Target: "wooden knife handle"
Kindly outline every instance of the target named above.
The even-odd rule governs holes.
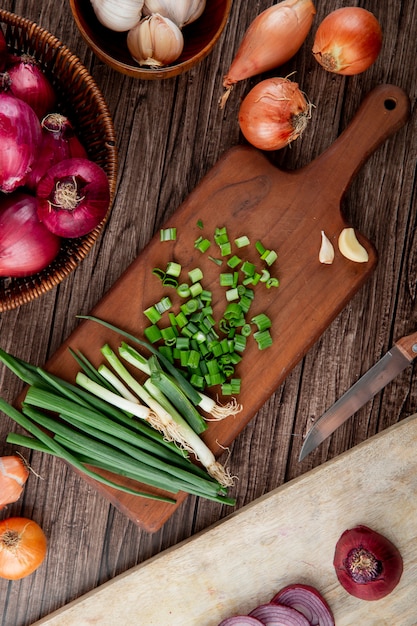
[[[417,331],[407,336],[404,336],[394,343],[404,355],[410,362],[414,360],[417,356]]]

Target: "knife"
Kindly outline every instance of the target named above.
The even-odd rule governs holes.
[[[395,342],[393,347],[367,372],[331,407],[320,417],[307,434],[302,446],[299,457],[300,462],[337,429],[343,423],[372,398],[402,371],[411,364],[417,356],[417,331],[412,334],[401,338]]]

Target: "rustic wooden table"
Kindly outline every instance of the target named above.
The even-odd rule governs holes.
[[[316,22],[305,45],[295,58],[276,74],[286,75],[296,70],[296,78],[315,106],[310,126],[300,141],[272,156],[279,167],[299,168],[318,156],[346,127],[365,95],[379,83],[392,83],[403,88],[410,96],[413,111],[409,123],[373,154],[353,182],[343,204],[350,221],[375,244],[380,256],[376,271],[231,446],[229,465],[240,478],[234,490],[238,508],[417,411],[416,372],[410,367],[300,464],[297,459],[304,435],[310,424],[389,348],[395,339],[416,329],[417,267],[416,157],[417,145],[415,46],[417,35],[417,17],[413,2],[365,0],[353,3],[318,0]],[[212,54],[189,73],[166,81],[140,81],[120,75],[99,61],[84,43],[73,20],[68,1],[57,9],[55,0],[4,0],[1,7],[29,18],[58,36],[84,63],[99,84],[113,116],[119,151],[119,181],[113,211],[101,238],[87,258],[61,285],[32,303],[0,315],[0,345],[6,350],[42,366],[77,325],[76,314],[87,314],[145,246],[147,242],[227,149],[243,141],[235,118],[240,99],[259,78],[236,86],[223,113],[218,109],[221,82],[247,26],[259,12],[272,4],[271,0],[234,0],[228,25]],[[35,452],[28,457],[38,477],[30,475],[23,497],[0,516],[21,515],[35,519],[43,528],[50,544],[47,559],[38,572],[19,582],[0,581],[1,626],[26,626],[124,571],[231,514],[231,508],[189,497],[161,529],[152,535],[140,529],[62,462]],[[345,78],[324,73],[310,54],[313,35],[318,22],[334,8],[355,3],[376,13],[385,33],[382,53],[373,67],[359,76]],[[11,402],[21,390],[20,382],[2,368],[0,372],[1,395]],[[11,454],[14,449],[4,441],[13,424],[3,416],[0,422],[0,455]]]

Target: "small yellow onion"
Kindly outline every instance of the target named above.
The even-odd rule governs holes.
[[[154,14],[141,20],[134,28],[129,31],[127,38],[127,45],[130,53],[136,62],[140,65],[144,65],[152,67],[159,67],[168,65],[178,59],[182,52],[184,45],[184,41],[182,33],[178,26],[169,19],[158,14]]]
[[[144,0],[90,0],[95,14],[100,23],[111,30],[118,32],[124,32],[129,30],[135,26],[140,20],[142,16],[142,11]]]
[[[300,90],[298,84],[286,78],[272,78],[259,82],[245,97],[240,107],[238,119],[241,130],[248,142],[259,149],[269,151],[283,148],[300,136],[304,131],[311,116],[311,105]]]
[[[168,18],[176,24],[180,29],[198,19],[204,11],[206,4],[206,0],[145,0],[143,10],[143,15],[150,15],[157,13]]]
[[[316,12],[312,0],[284,0],[265,10],[256,17],[247,30],[227,74],[224,78],[223,85],[226,90],[220,102],[221,109],[223,108],[233,85],[240,81],[279,67],[291,59],[301,47],[309,32]]]
[[[20,497],[29,474],[29,470],[25,461],[20,456],[4,456],[0,458],[0,509],[2,509],[8,504],[16,502]]]
[[[354,75],[363,72],[373,64],[379,55],[382,45],[382,31],[378,20],[371,12],[359,7],[343,7],[328,14],[320,24],[317,30],[312,51],[315,58],[324,69],[330,72],[342,75]]]

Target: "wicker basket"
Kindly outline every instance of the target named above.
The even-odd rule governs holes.
[[[110,186],[110,203],[109,210],[104,220],[94,231],[83,237],[75,239],[63,239],[60,252],[54,261],[43,271],[29,277],[14,279],[0,279],[0,312],[10,310],[29,302],[55,287],[84,259],[98,238],[108,217],[115,194],[117,175],[117,151],[113,123],[105,101],[95,82],[79,59],[54,36],[31,21],[0,9],[0,26],[10,49],[17,53],[25,52],[33,55],[41,64],[42,68],[54,87],[59,104],[56,108],[70,119],[87,151],[90,158],[106,170]]]

